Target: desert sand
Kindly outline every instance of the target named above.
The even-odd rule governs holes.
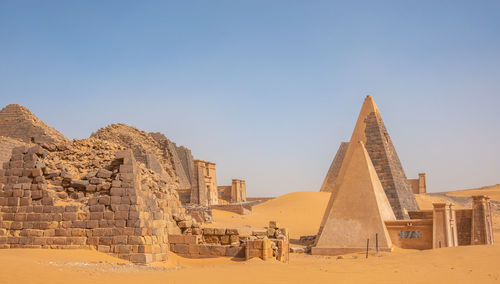
[[[500,243],[492,246],[470,246],[420,251],[395,248],[395,252],[376,255],[372,252],[367,260],[364,254],[345,255],[343,259],[324,256],[313,256],[305,254],[292,254],[290,264],[254,259],[245,262],[237,259],[222,258],[210,259],[187,259],[171,254],[168,263],[158,263],[152,266],[138,266],[96,251],[84,250],[60,250],[16,249],[0,250],[0,283],[139,283],[196,283],[201,281],[205,283],[376,283],[498,283],[500,275],[498,268],[500,261]],[[329,193],[313,192],[294,192],[256,206],[251,214],[243,216],[223,211],[214,211],[215,223],[210,226],[249,226],[264,227],[270,219],[277,220],[290,229],[292,239],[302,235],[311,235],[316,233],[322,215],[329,197]],[[465,190],[449,193],[450,195],[469,196],[485,191],[497,201],[500,196],[500,188],[497,186],[484,189]],[[432,200],[441,201],[431,195],[418,195],[419,206],[426,207]],[[496,215],[495,222],[497,240],[500,236],[498,219]]]

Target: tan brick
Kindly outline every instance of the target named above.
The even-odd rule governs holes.
[[[91,229],[98,228],[99,226],[99,221],[97,220],[87,220],[86,223],[86,228]]]
[[[111,247],[106,245],[98,245],[97,250],[100,252],[107,253],[111,252]]]
[[[152,260],[152,256],[148,254],[140,253],[135,253],[130,255],[130,261],[134,263],[150,263],[154,260]]]
[[[114,236],[113,239],[113,244],[127,244],[128,236]]]
[[[123,196],[124,194],[124,189],[122,188],[118,188],[112,187],[110,191],[110,195],[113,196]]]
[[[119,211],[115,212],[115,220],[126,220],[128,219],[128,215],[130,213],[127,211]]]
[[[77,213],[73,212],[65,212],[62,214],[63,220],[64,221],[76,221],[77,219]]]
[[[184,235],[169,235],[168,237],[169,243],[180,244],[186,243],[185,242]]]
[[[113,220],[114,218],[114,212],[106,211],[104,212],[103,213],[103,218],[106,220]]]
[[[189,253],[189,246],[186,244],[175,244],[174,247],[174,252],[179,253],[185,254]]]
[[[190,244],[188,247],[188,253],[191,254],[195,255],[200,254],[200,245],[194,244]]]

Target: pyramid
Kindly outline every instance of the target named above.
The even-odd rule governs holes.
[[[316,244],[312,249],[312,254],[333,255],[364,251],[369,238],[373,245],[377,234],[378,240],[378,246],[380,250],[391,250],[392,244],[384,222],[396,219],[363,142],[359,141],[350,145],[341,169],[338,181],[335,186],[336,194],[331,196],[325,213]]]
[[[321,187],[320,192],[330,192],[333,190],[333,186],[337,178],[346,152],[349,144],[348,142],[341,142],[341,143],[337,152],[333,160]]]
[[[389,201],[396,217],[399,219],[409,219],[407,211],[419,210],[417,203],[411,190],[411,186],[408,181],[394,146],[383,121],[378,108],[371,96],[367,96],[362,107],[349,144],[360,141],[364,142],[365,146]],[[337,179],[335,175],[329,171],[326,177],[321,190],[332,192],[332,196],[336,194],[334,185]],[[332,164],[331,168],[338,164],[337,154]],[[347,150],[345,156],[347,156],[349,151]]]
[[[48,125],[38,118],[25,107],[17,104],[11,104],[0,110],[0,136],[2,136],[19,139],[26,143],[46,144],[59,145],[71,142],[66,137],[56,130]]]

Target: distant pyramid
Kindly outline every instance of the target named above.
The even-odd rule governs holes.
[[[350,145],[359,141],[363,142],[374,166],[394,213],[398,219],[409,219],[407,211],[419,210],[418,206],[394,146],[382,119],[379,110],[371,96],[367,96],[362,107],[349,144]],[[334,185],[337,179],[334,170],[329,170],[321,190],[332,192],[332,196],[336,195],[336,187]],[[330,168],[338,168],[339,160],[345,156],[337,154]],[[342,144],[339,153],[342,149]]]
[[[321,187],[320,191],[323,192],[332,192],[334,183],[337,178],[346,152],[349,144],[348,142],[341,142],[341,143],[333,160]]]
[[[379,250],[391,250],[392,242],[383,221],[395,220],[395,217],[370,158],[362,141],[354,143],[351,142],[335,186],[336,194],[331,196],[324,216],[316,244],[312,249],[312,254],[333,255],[365,251],[367,239],[372,240],[372,245],[377,235]]]
[[[60,145],[71,142],[66,137],[56,130],[48,125],[38,118],[25,107],[17,104],[8,105],[0,111],[0,136],[15,138],[19,139],[26,143],[47,144]]]

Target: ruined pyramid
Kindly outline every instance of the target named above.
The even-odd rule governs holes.
[[[34,143],[48,147],[57,147],[71,142],[66,137],[56,130],[45,123],[23,106],[16,104],[11,104],[0,110],[0,136],[16,138],[26,143]]]
[[[336,195],[331,195],[316,242],[316,246],[312,248],[312,254],[333,255],[362,251],[366,249],[367,239],[371,239],[372,245],[378,236],[378,246],[380,250],[391,250],[392,243],[383,221],[395,220],[394,214],[388,201],[374,167],[367,152],[363,142],[359,141],[355,143],[351,142],[339,175],[335,188]]]
[[[0,219],[0,248],[89,248],[114,255],[135,263],[148,263],[167,259],[170,245],[168,234],[181,234],[183,230],[192,230],[197,224],[182,206],[176,191],[177,178],[165,179],[145,164],[146,160],[137,161],[135,157],[144,158],[150,145],[155,145],[156,141],[145,132],[125,126],[121,127],[124,132],[115,132],[117,141],[100,139],[96,137],[70,141],[57,131],[40,120],[26,108],[18,105],[9,105],[0,112],[0,162]],[[183,221],[183,227],[178,226]]]
[[[394,146],[383,121],[377,106],[371,96],[367,96],[362,107],[348,147],[343,144],[340,147],[325,178],[321,191],[332,192],[332,195],[336,196],[336,188],[335,184],[338,180],[339,171],[342,160],[346,160],[349,150],[346,149],[352,144],[360,141],[364,142],[365,146],[385,192],[397,219],[408,219],[409,217],[407,212],[419,209],[404,171]],[[343,150],[348,153],[342,154]]]

